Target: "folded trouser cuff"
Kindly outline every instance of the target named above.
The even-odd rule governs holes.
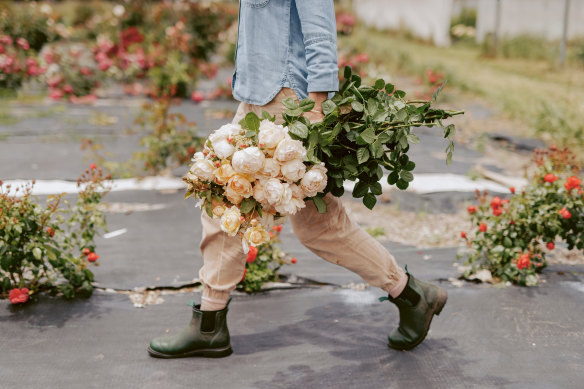
[[[223,302],[226,304],[230,297],[231,291],[227,291],[215,290],[203,284],[202,298],[214,303]]]

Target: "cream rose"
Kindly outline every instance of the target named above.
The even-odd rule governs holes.
[[[306,167],[302,161],[297,159],[282,164],[281,169],[282,174],[288,181],[295,182],[299,181],[304,175],[306,171]]]
[[[234,152],[232,159],[232,165],[235,171],[239,173],[248,174],[255,174],[263,168],[264,164],[265,157],[263,153],[256,147],[250,147]]]
[[[287,128],[285,128],[281,125],[277,125],[269,120],[261,120],[260,124],[258,137],[258,141],[264,148],[269,149],[274,149],[278,144],[287,134]]]
[[[281,168],[279,163],[272,158],[266,158],[264,162],[264,165],[260,172],[260,174],[261,174],[268,177],[272,177],[274,178],[279,176],[281,171]]]
[[[198,159],[191,167],[190,172],[202,180],[207,181],[214,181],[214,175],[213,173],[215,169],[211,161],[204,159]]]
[[[303,200],[304,194],[301,188],[294,184],[284,184],[285,192],[283,196],[281,201],[275,208],[280,214],[285,215],[292,215],[296,214],[298,210],[305,207],[305,204]]]
[[[283,183],[279,179],[271,178],[265,182],[264,187],[264,193],[266,200],[270,205],[274,206],[280,203],[285,193],[285,188]]]
[[[253,196],[255,200],[259,203],[263,205],[267,205],[268,204],[265,193],[264,182],[261,180],[257,180],[253,186]]]
[[[244,234],[244,238],[250,245],[255,247],[260,245],[269,241],[270,239],[269,233],[264,229],[262,225],[258,225],[256,226],[247,228]]]
[[[239,230],[241,223],[241,214],[239,210],[236,206],[233,206],[226,210],[225,210],[221,217],[220,224],[221,230],[225,232],[231,236],[235,236]]]
[[[235,151],[235,147],[226,140],[222,140],[213,144],[213,148],[215,153],[218,158],[223,159],[229,158]]]
[[[287,135],[278,145],[274,153],[274,159],[279,162],[284,163],[296,159],[303,159],[306,154],[306,150],[303,145],[302,142],[298,140],[294,140]]]
[[[224,163],[220,166],[222,167],[217,168],[214,170],[215,182],[222,185],[226,184],[230,178],[236,174],[236,173],[232,167],[229,163]]]
[[[217,206],[216,206],[212,209],[212,213],[214,217],[215,218],[219,218],[225,213],[226,209],[227,208],[223,205],[219,205]]]
[[[235,174],[229,179],[225,188],[225,194],[228,198],[231,197],[236,198],[240,196],[244,198],[248,198],[252,195],[253,189],[251,184],[249,180],[239,174]]]
[[[319,192],[323,191],[327,184],[327,170],[324,166],[324,163],[320,163],[322,164],[312,166],[311,169],[306,172],[300,183],[300,186],[304,192],[307,197],[313,197]]]

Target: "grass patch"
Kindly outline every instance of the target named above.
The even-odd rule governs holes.
[[[578,154],[584,156],[584,123],[581,119],[584,115],[584,72],[581,66],[573,63],[561,69],[555,67],[546,61],[531,60],[519,58],[507,58],[489,59],[482,56],[480,46],[470,47],[466,45],[442,48],[406,39],[388,32],[366,28],[361,25],[354,29],[350,36],[340,38],[340,45],[352,47],[368,54],[372,61],[393,71],[419,76],[428,68],[443,69],[449,81],[449,85],[482,97],[513,119],[517,119],[526,124],[529,129],[528,133],[518,133],[513,135],[536,137],[548,142],[570,147]]]

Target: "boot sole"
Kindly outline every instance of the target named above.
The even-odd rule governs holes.
[[[166,359],[193,357],[219,358],[228,356],[232,354],[232,349],[231,345],[229,345],[223,348],[206,349],[196,350],[180,354],[167,354],[154,350],[148,345],[148,352],[152,357]]]
[[[436,301],[432,310],[432,314],[425,328],[424,335],[419,340],[414,343],[406,345],[393,345],[389,342],[388,346],[393,349],[403,351],[410,350],[414,348],[424,341],[428,333],[434,315],[440,315],[446,303],[448,298],[446,290],[440,287]]]

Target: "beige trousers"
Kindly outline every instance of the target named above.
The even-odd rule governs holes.
[[[290,218],[294,232],[300,242],[320,257],[330,262],[344,267],[354,272],[370,285],[379,287],[395,297],[403,290],[407,282],[407,277],[402,268],[398,266],[394,258],[380,243],[361,228],[348,215],[340,199],[328,193],[325,197],[328,213],[320,214],[311,200],[307,202],[306,207]],[[203,237],[200,246],[205,263],[198,274],[203,286],[203,297],[211,301],[227,301],[244,274],[246,259],[242,249],[241,238],[228,236],[220,229],[218,220],[210,218],[206,213],[202,212]],[[261,115],[261,111],[265,110],[279,118],[281,124],[282,100],[288,97],[296,98],[294,91],[284,87],[271,102],[263,106],[257,106],[245,103],[240,104],[232,122],[237,123],[250,111]]]

